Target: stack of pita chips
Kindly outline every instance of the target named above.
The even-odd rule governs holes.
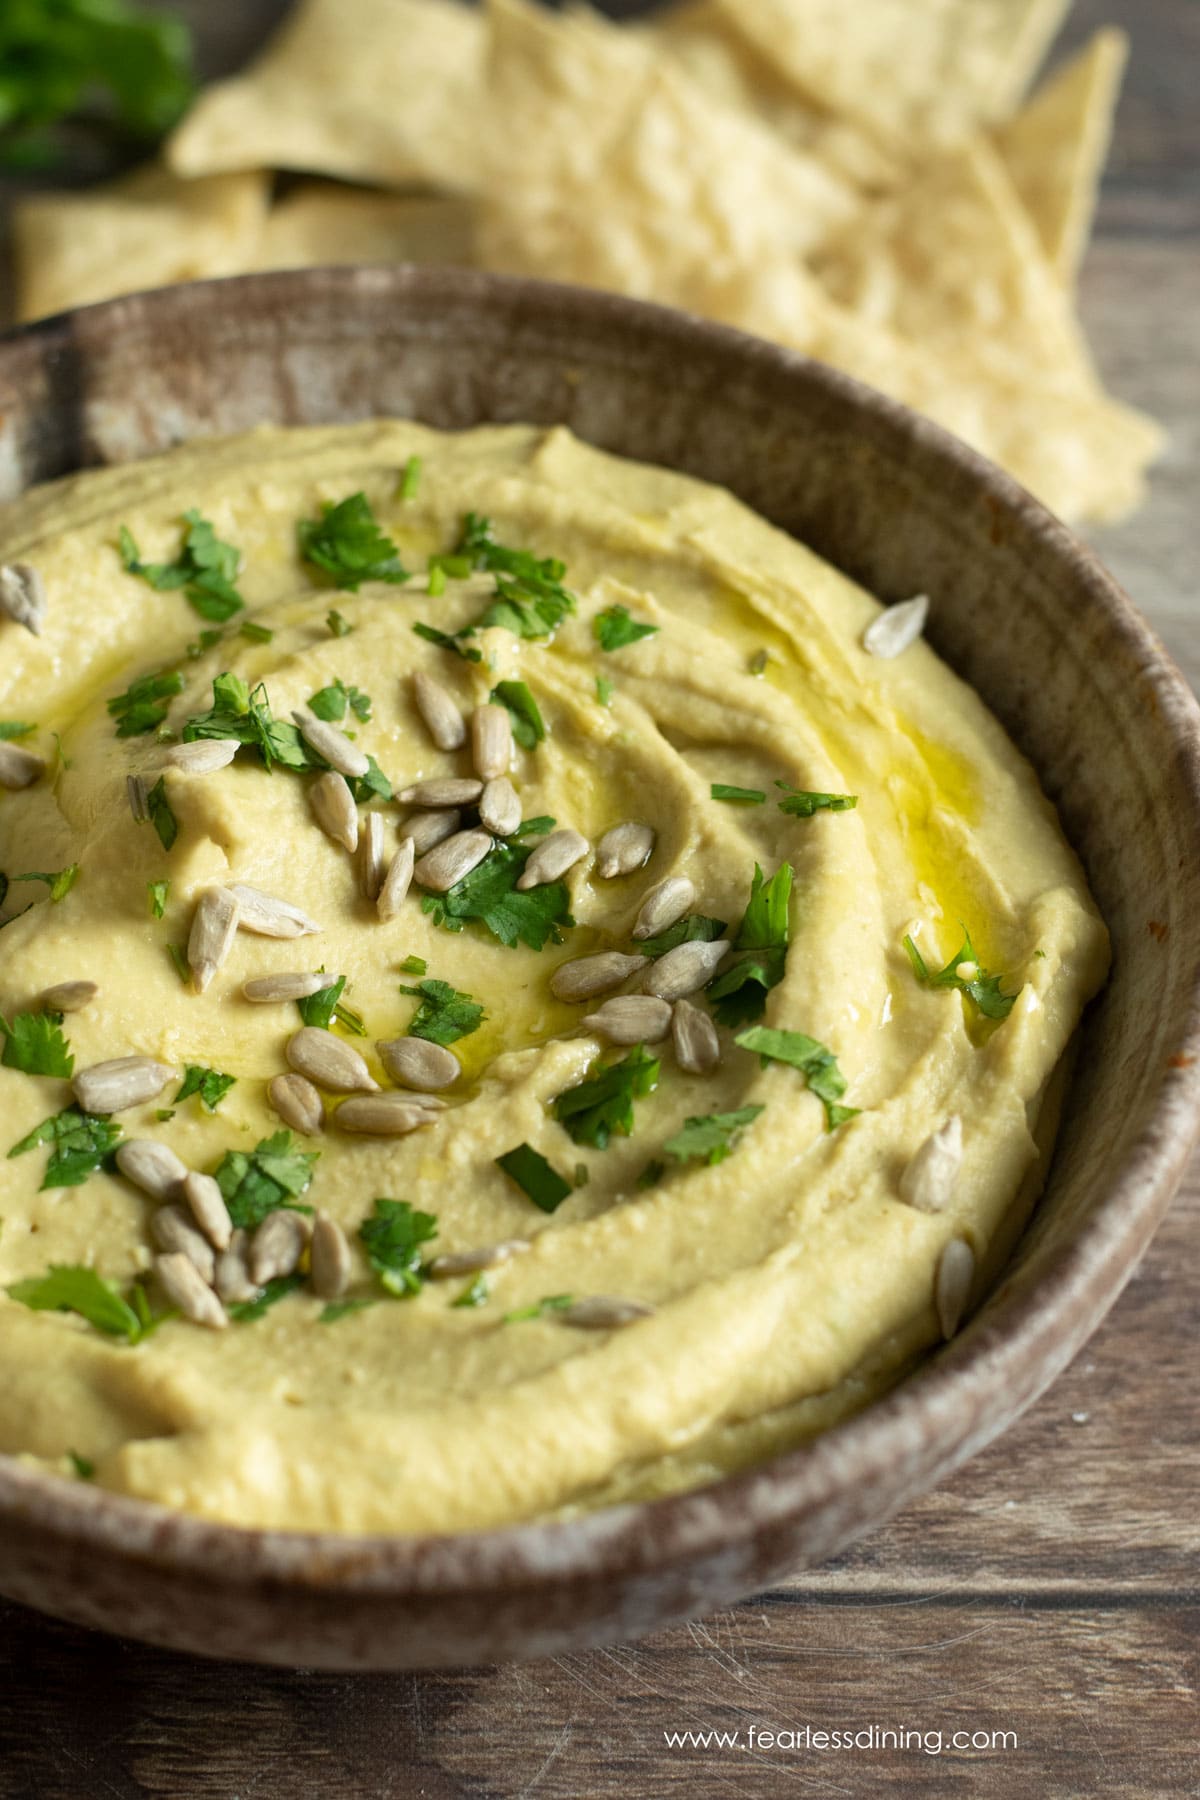
[[[481,11],[452,0],[303,0],[277,39],[245,74],[206,90],[166,146],[164,163],[100,191],[27,200],[15,220],[23,318],[117,292],[205,275],[336,262],[462,262],[644,296],[725,321],[833,363],[935,418],[1009,469],[1066,518],[1108,520],[1133,509],[1160,441],[1156,426],[1103,392],[1072,300],[1107,148],[1127,45],[1119,32],[1104,31],[1025,99],[1070,0],[685,0],[640,26],[615,27],[581,5],[554,14],[531,0],[488,0]]]

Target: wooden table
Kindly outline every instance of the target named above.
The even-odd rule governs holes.
[[[81,1632],[0,1604],[0,1797],[4,1800],[201,1796],[206,1800],[337,1800],[353,1796],[649,1800],[670,1795],[984,1796],[984,1800],[1135,1800],[1200,1793],[1195,1702],[1200,1614],[1195,1348],[1200,1327],[1200,1263],[1190,1260],[1200,1216],[1200,1170],[1197,1166],[1128,1292],[1081,1357],[1021,1424],[943,1487],[832,1565],[719,1615],[644,1642],[530,1665],[432,1675],[343,1676],[206,1664]],[[1077,0],[1070,41],[1113,19],[1130,29],[1135,48],[1100,225],[1084,280],[1084,307],[1100,361],[1117,391],[1169,423],[1173,444],[1140,517],[1097,538],[1102,551],[1196,683],[1200,675],[1200,622],[1192,589],[1200,541],[1200,143],[1194,85],[1200,62],[1200,7],[1195,0]],[[191,0],[207,68],[230,67],[283,9],[282,0]],[[778,1744],[667,1748],[665,1731],[798,1732],[821,1730],[924,1733],[927,1747],[827,1750]],[[1007,1747],[935,1752],[936,1732],[1015,1733]]]

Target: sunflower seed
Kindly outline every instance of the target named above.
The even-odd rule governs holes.
[[[231,883],[229,889],[239,903],[238,930],[273,938],[287,939],[321,932],[322,927],[293,905],[244,883]]]
[[[403,1037],[379,1042],[377,1048],[385,1067],[394,1080],[405,1086],[428,1092],[435,1092],[452,1084],[461,1074],[461,1066],[456,1056],[448,1048],[417,1037]]]
[[[597,846],[597,873],[601,878],[610,879],[629,874],[645,865],[652,855],[655,843],[655,833],[648,825],[632,822],[625,822],[614,827],[604,834]]]
[[[155,1272],[168,1299],[189,1321],[215,1329],[227,1327],[228,1318],[220,1299],[205,1282],[186,1254],[173,1252],[156,1256],[154,1260]]]
[[[126,777],[126,791],[127,801],[133,821],[138,824],[147,822],[149,818],[149,810],[148,801],[149,787],[147,782],[143,777],[131,774]]]
[[[435,745],[443,751],[452,751],[461,747],[466,741],[466,725],[460,710],[450,694],[440,683],[422,671],[416,671],[413,675],[414,699],[419,713]]]
[[[233,1233],[231,1218],[217,1181],[211,1175],[189,1170],[182,1183],[181,1196],[186,1203],[194,1220],[212,1246],[219,1252],[229,1248]]]
[[[306,707],[293,709],[291,716],[305,741],[333,770],[347,777],[358,778],[368,774],[370,765],[367,756],[336,726],[320,719]]]
[[[594,1296],[575,1302],[557,1315],[563,1323],[577,1328],[601,1330],[623,1327],[654,1314],[655,1308],[639,1302],[608,1296]]]
[[[928,596],[921,594],[909,600],[886,607],[863,634],[862,646],[868,654],[881,659],[893,659],[912,645],[922,633],[927,619],[930,604]]]
[[[229,1245],[216,1259],[215,1272],[215,1288],[222,1301],[231,1304],[253,1300],[257,1291],[250,1277],[246,1261],[248,1235],[244,1230],[238,1229],[233,1232]]]
[[[358,813],[348,786],[341,774],[332,772],[321,776],[311,786],[309,796],[314,815],[319,826],[332,839],[353,854],[357,848],[359,833]]]
[[[470,830],[457,833],[426,853],[415,865],[414,876],[419,885],[435,892],[447,892],[481,863],[491,850],[493,841],[489,833],[481,830]]]
[[[207,1284],[211,1286],[215,1276],[215,1260],[212,1247],[196,1228],[182,1208],[174,1204],[168,1204],[159,1207],[152,1215],[150,1221],[150,1233],[159,1249],[165,1252],[177,1252],[187,1257]]]
[[[417,813],[406,819],[400,829],[401,841],[409,840],[412,844],[416,855],[421,855],[456,832],[461,826],[461,812],[456,808],[442,808]]]
[[[510,779],[504,775],[488,780],[479,801],[479,813],[481,826],[498,837],[509,837],[521,823],[521,802]]]
[[[477,801],[483,791],[483,782],[477,779],[447,777],[426,780],[400,791],[397,797],[401,803],[422,808],[440,809],[470,805]]]
[[[64,1013],[76,1012],[84,1009],[95,999],[99,991],[97,983],[85,980],[73,980],[58,984],[44,991],[40,1003],[43,1010]]]
[[[582,1029],[592,1031],[614,1045],[631,1046],[640,1043],[656,1043],[662,1040],[671,1028],[672,1010],[666,1002],[655,997],[640,995],[625,995],[606,1000],[597,1012],[582,1019]]]
[[[376,811],[369,811],[364,815],[359,842],[359,879],[363,895],[368,901],[375,902],[380,894],[385,876],[384,823],[382,815]]]
[[[72,1090],[81,1110],[93,1114],[110,1114],[126,1110],[155,1098],[176,1075],[175,1070],[150,1058],[142,1056],[128,1056],[106,1061],[77,1072],[72,1082]]]
[[[325,1120],[324,1106],[319,1092],[305,1076],[294,1072],[275,1076],[268,1085],[268,1100],[273,1109],[285,1124],[304,1135],[310,1136],[319,1134],[323,1128]]]
[[[516,885],[518,891],[524,891],[559,880],[572,867],[588,854],[590,847],[586,838],[573,829],[563,829],[551,833],[532,852]]]
[[[341,1225],[326,1212],[318,1211],[315,1218],[311,1242],[311,1281],[317,1297],[327,1300],[336,1299],[344,1292],[350,1277],[352,1261],[349,1243]]]
[[[379,1089],[364,1060],[352,1047],[322,1028],[305,1026],[295,1033],[286,1046],[287,1060],[292,1069],[326,1091],[337,1093],[375,1092]]]
[[[304,999],[329,985],[329,978],[325,973],[281,972],[247,981],[242,988],[243,998],[255,1003],[278,1003]]]
[[[187,958],[197,993],[203,993],[228,956],[238,928],[239,902],[230,890],[216,885],[206,890],[201,896],[194,913],[187,948]]]
[[[45,774],[46,764],[42,758],[10,742],[0,742],[0,788],[10,791],[23,790],[36,782]]]
[[[646,967],[643,957],[615,952],[602,952],[566,962],[557,967],[550,979],[550,990],[556,998],[568,1003],[588,1000],[616,989],[635,972]]]
[[[708,1073],[719,1065],[721,1056],[720,1043],[715,1026],[708,1014],[681,998],[675,1002],[672,1013],[672,1035],[676,1061],[679,1067],[686,1072],[697,1074]]]
[[[433,1259],[429,1266],[429,1274],[437,1280],[478,1272],[502,1265],[513,1257],[531,1248],[531,1240],[518,1238],[475,1249],[439,1256]]]
[[[433,1108],[420,1103],[419,1096],[393,1092],[347,1100],[337,1109],[336,1120],[343,1129],[359,1134],[378,1136],[394,1136],[405,1135],[419,1128],[433,1124],[438,1116]]]
[[[122,1174],[136,1186],[156,1200],[162,1201],[172,1198],[189,1172],[187,1167],[170,1147],[157,1141],[132,1139],[122,1143],[116,1152],[116,1163]]]
[[[218,771],[231,763],[241,747],[240,739],[202,739],[176,744],[165,751],[164,765],[189,774],[202,775]]]
[[[634,940],[639,941],[653,937],[666,930],[685,915],[695,900],[696,894],[694,883],[687,876],[669,876],[649,890],[643,900],[632,934]]]
[[[725,939],[706,943],[698,940],[680,944],[652,963],[644,981],[645,991],[673,1002],[697,991],[706,985],[731,947]]]
[[[513,748],[511,717],[506,707],[486,703],[473,711],[471,722],[472,758],[476,773],[486,783],[504,774],[510,767]]]
[[[377,909],[380,920],[389,920],[398,914],[410,888],[415,860],[413,839],[405,838],[401,842],[388,868],[377,898]]]
[[[23,625],[35,636],[39,636],[46,612],[47,598],[44,583],[38,571],[26,563],[18,563],[0,566],[0,614],[4,614],[17,623]]]
[[[281,1207],[269,1213],[259,1226],[251,1239],[248,1260],[250,1276],[255,1285],[261,1287],[271,1280],[294,1273],[308,1244],[309,1228],[305,1215],[290,1209]]]
[[[928,1213],[941,1212],[949,1204],[963,1157],[963,1133],[960,1115],[951,1115],[939,1129],[927,1137],[906,1165],[899,1182],[900,1198],[918,1210]]]
[[[942,1334],[948,1340],[955,1335],[967,1306],[975,1270],[975,1256],[965,1239],[955,1238],[945,1245],[936,1268],[934,1291],[935,1306]]]

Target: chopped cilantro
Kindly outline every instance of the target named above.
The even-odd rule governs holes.
[[[92,1461],[82,1456],[73,1450],[68,1450],[67,1454],[75,1474],[80,1480],[90,1480],[94,1478],[95,1472],[95,1466]]]
[[[248,619],[241,624],[239,630],[240,636],[247,641],[262,644],[270,644],[274,637],[274,631],[252,620]]]
[[[166,792],[165,777],[161,776],[147,794],[147,808],[149,820],[153,824],[163,848],[168,851],[173,847],[178,835],[178,822],[169,803]]]
[[[155,1113],[156,1119],[160,1122],[170,1122],[175,1116],[175,1110],[172,1108],[158,1108]]]
[[[15,1014],[11,1025],[0,1013],[0,1033],[4,1038],[4,1048],[0,1061],[4,1066],[30,1074],[66,1078],[73,1074],[74,1058],[61,1030],[61,1014],[40,1012]]]
[[[510,835],[510,839],[519,840],[527,837],[545,835],[555,828],[556,820],[546,814],[522,821]]]
[[[483,1273],[478,1273],[473,1280],[451,1303],[453,1308],[476,1308],[487,1303],[490,1296],[489,1288],[486,1277]]]
[[[664,1144],[664,1151],[679,1159],[700,1158],[710,1165],[719,1163],[729,1156],[743,1129],[757,1118],[764,1110],[763,1105],[750,1105],[734,1111],[688,1118],[681,1130]]]
[[[712,783],[710,789],[711,799],[728,802],[757,805],[765,802],[766,796],[765,791],[718,783]]]
[[[186,528],[179,557],[172,563],[144,563],[133,537],[123,525],[120,530],[120,551],[126,570],[159,591],[183,590],[187,600],[202,618],[222,623],[244,608],[244,602],[235,585],[241,552],[217,538],[213,526],[192,509],[182,515]]]
[[[499,683],[491,692],[490,701],[503,705],[510,714],[514,739],[521,747],[532,751],[547,733],[539,705],[525,681],[507,680]]]
[[[340,587],[355,592],[363,581],[378,581],[395,584],[405,581],[408,576],[399,559],[397,547],[380,528],[365,494],[359,491],[336,504],[325,504],[320,520],[302,522],[299,527],[299,546],[303,558],[331,575]]]
[[[13,877],[14,881],[23,882],[39,881],[47,884],[49,890],[48,899],[54,904],[59,903],[74,886],[80,874],[80,864],[73,864],[57,872],[29,872]]]
[[[634,949],[648,957],[659,957],[682,943],[696,941],[711,942],[721,937],[726,928],[726,921],[699,914],[691,914],[681,919],[657,936],[637,942]]]
[[[327,764],[306,745],[295,724],[274,719],[265,687],[261,682],[252,692],[241,676],[227,671],[213,679],[213,707],[206,713],[192,717],[184,726],[182,734],[184,741],[207,739],[234,739],[253,748],[270,771],[276,763],[290,771],[301,773],[325,768]]]
[[[401,973],[422,976],[426,974],[428,965],[426,960],[416,955],[410,955],[399,965]]]
[[[191,971],[184,946],[172,943],[167,945],[167,951],[177,974],[182,982],[187,986],[191,981]]]
[[[562,931],[575,923],[569,912],[569,894],[564,882],[554,882],[523,892],[516,891],[516,883],[531,852],[526,846],[510,843],[495,847],[481,863],[446,894],[427,894],[422,901],[422,908],[437,926],[458,932],[468,920],[479,920],[502,943],[512,948],[519,941],[540,952],[547,941],[562,942]]]
[[[646,1165],[637,1178],[637,1187],[642,1190],[648,1190],[658,1185],[667,1171],[664,1163],[656,1159]]]
[[[659,632],[661,627],[634,619],[626,607],[618,603],[596,614],[593,623],[594,635],[603,650],[611,652]]]
[[[326,1304],[318,1316],[318,1323],[327,1324],[334,1323],[345,1317],[378,1304],[377,1296],[347,1298]]]
[[[222,640],[223,634],[221,630],[213,628],[201,631],[197,639],[187,645],[185,653],[188,659],[194,661],[199,659]]]
[[[367,1031],[360,1015],[342,1002],[341,997],[348,979],[344,975],[318,991],[296,1002],[304,1025],[329,1030],[335,1019],[355,1036],[367,1036]]]
[[[434,1215],[414,1209],[409,1202],[377,1197],[374,1203],[374,1216],[360,1224],[358,1235],[367,1252],[368,1258],[386,1291],[399,1299],[420,1292],[424,1280],[420,1247],[437,1236],[437,1222]]]
[[[765,1063],[772,1060],[784,1062],[798,1069],[806,1078],[808,1086],[825,1107],[827,1129],[831,1130],[857,1115],[860,1109],[838,1105],[847,1085],[833,1053],[817,1041],[799,1032],[755,1026],[739,1034],[734,1041],[741,1047],[759,1055]]]
[[[255,1229],[271,1211],[285,1207],[307,1212],[307,1207],[297,1205],[299,1197],[309,1186],[320,1153],[295,1150],[291,1132],[282,1130],[258,1143],[253,1152],[227,1151],[214,1173],[234,1226],[247,1229]]]
[[[8,721],[0,720],[0,741],[10,741],[22,738],[32,734],[38,729],[36,725],[19,721]]]
[[[183,675],[173,669],[138,677],[123,694],[114,697],[107,702],[107,712],[117,721],[116,736],[126,738],[147,733],[158,728],[164,723],[172,698],[182,692],[185,685]]]
[[[573,1294],[558,1294],[544,1297],[528,1305],[509,1311],[502,1315],[502,1323],[507,1324],[535,1320],[554,1312],[565,1310],[575,1303]]]
[[[822,810],[837,812],[852,810],[857,807],[858,800],[856,795],[825,793],[795,789],[782,781],[776,781],[775,785],[785,792],[786,797],[778,803],[779,810],[788,815],[807,818]]]
[[[440,597],[445,591],[447,580],[446,572],[440,564],[436,565],[431,561],[428,573],[428,583],[427,592],[432,597]]]
[[[148,902],[151,915],[157,919],[162,919],[164,915],[170,887],[170,882],[166,879],[148,882],[147,886]]]
[[[572,1185],[557,1172],[544,1156],[526,1142],[494,1160],[497,1164],[543,1213],[553,1213],[573,1191]]]
[[[988,973],[980,963],[965,925],[964,940],[960,949],[940,971],[930,971],[911,937],[907,935],[903,941],[917,979],[927,986],[953,988],[969,997],[982,1015],[993,1020],[1002,1020],[1008,1017],[1017,995],[1004,995],[1000,986],[1003,977]],[[964,963],[976,972],[965,977],[957,972]]]
[[[347,686],[339,678],[311,696],[308,702],[309,709],[319,718],[329,723],[344,720],[348,707],[362,723],[369,722],[372,716],[371,697],[355,686]]]
[[[203,1066],[187,1064],[185,1070],[185,1079],[174,1099],[178,1103],[198,1094],[204,1106],[209,1112],[215,1111],[225,1096],[236,1083],[237,1078]]]
[[[123,1298],[113,1284],[103,1278],[92,1268],[76,1265],[53,1265],[47,1274],[12,1283],[6,1290],[11,1298],[34,1311],[68,1311],[82,1317],[95,1328],[109,1335],[123,1338],[130,1344],[137,1344],[160,1320],[151,1315],[142,1289],[135,1284],[130,1300]]]
[[[7,1153],[10,1160],[46,1143],[52,1147],[41,1190],[80,1185],[103,1165],[121,1138],[123,1128],[111,1119],[85,1113],[76,1107],[71,1107],[44,1121]]]
[[[326,619],[327,628],[334,637],[341,638],[349,635],[354,628],[337,609],[330,611]]]
[[[783,979],[789,940],[789,905],[793,874],[791,864],[782,863],[770,882],[765,882],[761,868],[756,864],[749,901],[734,943],[735,961],[710,983],[707,993],[718,1021],[731,1029],[761,1015],[768,991]]]
[[[451,651],[469,662],[478,663],[482,662],[482,653],[478,648],[462,643],[459,634],[452,635],[427,624],[419,622],[414,624],[412,629],[417,635],[441,648]]]
[[[629,1136],[633,1126],[635,1098],[644,1098],[656,1089],[661,1065],[659,1059],[651,1057],[643,1045],[639,1045],[624,1059],[601,1069],[599,1073],[567,1090],[554,1101],[554,1114],[575,1142],[589,1144],[598,1149],[606,1149],[613,1131]]]
[[[408,1028],[409,1035],[443,1046],[447,1046],[476,1031],[486,1016],[483,1006],[473,1000],[470,995],[457,990],[449,983],[434,979],[427,979],[414,986],[401,985],[401,992],[418,998],[421,1003]]]
[[[229,1305],[228,1314],[234,1323],[246,1323],[258,1320],[272,1307],[289,1294],[296,1291],[304,1285],[304,1276],[298,1272],[273,1278],[265,1284],[254,1299]]]
[[[398,498],[405,501],[412,500],[416,495],[419,488],[422,471],[422,461],[420,457],[413,455],[408,458],[398,486]]]
[[[597,677],[595,684],[597,702],[604,707],[609,707],[614,690],[614,684],[605,677]]]
[[[370,800],[377,797],[386,801],[393,797],[393,789],[390,780],[380,769],[373,756],[367,754],[368,770],[364,776],[347,778],[352,797],[357,804],[369,804]]]

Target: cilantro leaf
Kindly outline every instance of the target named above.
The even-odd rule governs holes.
[[[354,629],[338,610],[331,610],[327,616],[326,621],[327,628],[334,637],[341,638],[349,635]]]
[[[410,955],[399,965],[401,973],[422,976],[426,974],[428,965],[426,960],[416,955]]]
[[[442,1046],[447,1046],[476,1031],[486,1016],[483,1006],[445,981],[427,979],[414,986],[401,985],[400,992],[419,998],[421,1003],[408,1028],[408,1034]]]
[[[593,621],[594,636],[604,651],[611,652],[659,632],[661,627],[634,619],[625,605],[615,604],[596,615]]]
[[[170,887],[170,882],[166,879],[153,881],[147,884],[147,889],[149,909],[152,916],[157,919],[162,919],[164,915]]]
[[[706,915],[692,914],[684,917],[657,936],[636,942],[634,948],[643,955],[656,958],[683,943],[697,941],[710,942],[720,938],[726,929],[726,922]]]
[[[228,1308],[228,1316],[234,1323],[247,1323],[257,1321],[275,1304],[304,1285],[304,1275],[297,1273],[275,1277],[266,1282],[253,1299],[232,1304]]]
[[[520,941],[539,952],[548,940],[561,943],[563,930],[575,924],[568,910],[569,892],[563,881],[551,883],[520,893],[515,885],[531,852],[527,846],[509,843],[495,847],[477,867],[447,893],[424,895],[421,907],[439,927],[458,932],[468,920],[479,920],[504,945],[511,947]]]
[[[930,971],[911,937],[907,935],[903,941],[917,979],[927,986],[954,988],[969,997],[982,1015],[993,1020],[1002,1020],[1008,1017],[1017,996],[1002,994],[1000,985],[1003,977],[988,973],[979,962],[968,931],[964,925],[964,940],[960,949],[940,971]],[[964,964],[976,972],[964,976],[957,973]]]
[[[327,1303],[318,1316],[318,1324],[329,1324],[360,1311],[378,1304],[378,1299],[375,1295],[367,1297],[351,1297]]]
[[[575,1303],[574,1296],[570,1294],[558,1294],[544,1297],[528,1305],[509,1311],[502,1315],[502,1323],[507,1324],[535,1320],[553,1312],[565,1310]]]
[[[67,1453],[75,1475],[82,1480],[90,1480],[94,1478],[95,1472],[95,1464],[72,1449]]]
[[[366,774],[360,777],[348,777],[347,782],[356,804],[368,804],[372,798],[377,797],[386,801],[393,797],[393,789],[390,780],[380,769],[373,756],[367,754],[368,770]]]
[[[454,1309],[475,1308],[486,1304],[490,1296],[490,1291],[486,1276],[481,1272],[475,1276],[471,1283],[450,1303]]]
[[[710,790],[712,800],[746,804],[763,804],[766,799],[765,791],[718,783],[712,783]]]
[[[295,725],[273,718],[265,686],[259,683],[252,692],[240,676],[226,671],[213,680],[213,705],[209,712],[192,717],[184,726],[181,736],[185,742],[206,739],[234,739],[254,749],[269,771],[277,764],[291,772],[300,773],[324,769],[328,766],[305,742]]]
[[[846,1082],[831,1051],[816,1040],[802,1033],[756,1026],[739,1034],[734,1041],[741,1047],[759,1055],[765,1063],[772,1060],[784,1062],[798,1069],[806,1078],[808,1086],[825,1107],[827,1129],[831,1130],[858,1114],[859,1109],[838,1104],[846,1089]]]
[[[240,636],[248,641],[263,644],[270,644],[274,638],[274,631],[251,619],[247,619],[240,624],[239,631]]]
[[[473,512],[466,515],[459,541],[453,552],[432,558],[430,591],[434,593],[432,574],[464,578],[476,569],[495,574],[495,594],[478,619],[451,637],[427,627],[419,627],[419,634],[478,661],[479,655],[460,649],[460,641],[488,628],[503,628],[526,640],[551,636],[565,617],[577,611],[576,599],[562,584],[566,566],[557,558],[539,559],[530,551],[513,549],[497,541],[490,520]]]
[[[785,792],[786,797],[778,803],[779,810],[788,815],[807,818],[822,810],[837,812],[852,810],[857,807],[858,799],[856,795],[825,793],[794,789],[785,782],[776,780],[775,785]]]
[[[214,1173],[234,1225],[246,1229],[256,1228],[271,1211],[285,1206],[306,1212],[309,1208],[295,1204],[312,1180],[314,1167],[320,1153],[295,1150],[291,1132],[283,1129],[258,1143],[253,1152],[231,1151],[226,1153]]]
[[[332,576],[340,587],[355,592],[363,581],[378,581],[395,584],[408,580],[408,573],[401,564],[396,546],[380,528],[365,494],[360,491],[335,504],[325,504],[319,521],[302,521],[298,529],[300,551],[304,559]]]
[[[125,1338],[128,1343],[135,1344],[145,1335],[145,1326],[139,1312],[93,1269],[84,1266],[52,1265],[47,1274],[12,1283],[6,1290],[10,1297],[34,1311],[72,1311],[105,1334]]]
[[[510,714],[514,739],[523,749],[532,750],[545,738],[546,729],[539,706],[530,688],[524,681],[507,680],[499,683],[491,692],[490,701],[503,705]]]
[[[434,1215],[413,1209],[409,1202],[377,1197],[374,1202],[374,1216],[360,1224],[358,1235],[367,1252],[368,1258],[386,1291],[396,1297],[403,1298],[419,1292],[424,1280],[421,1263],[420,1247],[437,1236],[437,1221]]]
[[[546,815],[541,815],[522,821],[510,835],[510,839],[520,840],[526,837],[546,835],[555,828],[556,821],[553,817]]]
[[[729,1156],[743,1129],[752,1122],[766,1109],[761,1105],[755,1104],[730,1112],[688,1118],[680,1131],[664,1143],[663,1150],[679,1159],[699,1158],[711,1165],[721,1162]]]
[[[413,625],[413,631],[417,635],[441,648],[451,651],[469,662],[478,663],[482,662],[482,652],[476,647],[464,644],[460,640],[460,634],[449,634],[427,624],[419,622]]]
[[[142,560],[136,544],[126,527],[120,527],[119,548],[126,571],[140,578],[157,591],[184,590],[185,597],[200,616],[213,622],[224,622],[245,606],[235,584],[241,557],[238,549],[219,540],[211,523],[193,509],[183,514],[185,529],[179,557],[171,563],[147,563]]]
[[[164,670],[137,678],[124,693],[107,700],[107,712],[117,721],[116,734],[118,738],[126,738],[151,732],[163,724],[172,698],[182,692],[185,684],[182,674],[175,670]]]
[[[10,741],[26,737],[34,733],[37,729],[37,725],[18,721],[8,721],[0,720],[0,741]]]
[[[336,722],[344,720],[348,707],[362,723],[369,722],[372,716],[371,697],[355,686],[348,686],[338,677],[334,682],[312,695],[308,702],[309,709],[319,718],[327,722]]]
[[[649,1055],[644,1046],[639,1045],[626,1057],[564,1092],[553,1103],[554,1114],[575,1142],[589,1144],[600,1149],[607,1148],[613,1130],[628,1137],[633,1127],[635,1098],[644,1098],[656,1090],[661,1061]]]
[[[147,809],[149,820],[153,825],[164,849],[170,851],[178,836],[178,822],[168,801],[164,776],[160,777],[147,795]]]
[[[597,702],[605,708],[609,707],[614,690],[614,685],[611,680],[598,676],[595,683]]]
[[[71,1107],[45,1120],[7,1153],[10,1160],[46,1143],[52,1147],[41,1190],[80,1185],[103,1165],[121,1138],[122,1126],[111,1119],[85,1113],[76,1107]]]
[[[341,997],[347,984],[347,977],[341,976],[327,986],[297,1001],[298,1009],[304,1025],[329,1030],[335,1019],[354,1035],[361,1036],[368,1035],[361,1016],[342,1002]]]
[[[5,1038],[0,1064],[30,1074],[66,1078],[73,1074],[74,1058],[61,1030],[61,1015],[50,1013],[21,1013],[15,1015],[11,1024],[0,1013],[0,1033]]]
[[[789,905],[793,874],[791,864],[782,863],[768,884],[756,863],[749,901],[733,946],[736,959],[708,986],[707,993],[718,1021],[731,1029],[762,1014],[767,992],[783,979],[789,939]]]
[[[495,1159],[497,1166],[501,1168],[542,1212],[552,1214],[573,1191],[572,1185],[559,1174],[544,1156],[526,1142]]]
[[[413,455],[408,458],[398,486],[398,498],[406,501],[415,498],[419,488],[422,471],[422,460],[419,456]]]
[[[174,1099],[177,1104],[194,1095],[199,1095],[204,1107],[210,1112],[216,1111],[225,1096],[236,1083],[237,1078],[203,1066],[187,1064],[185,1068],[185,1079]]]
[[[58,904],[74,886],[80,874],[80,864],[73,864],[57,872],[29,872],[13,877],[15,881],[22,882],[39,881],[47,884],[49,891],[48,897],[52,904]]]

